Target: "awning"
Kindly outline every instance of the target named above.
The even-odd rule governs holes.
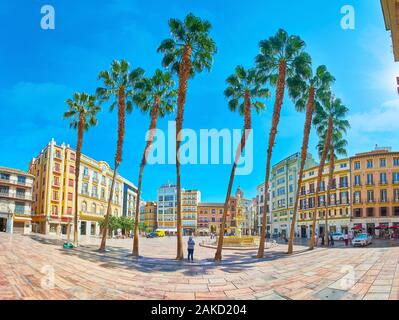
[[[378,226],[374,228],[377,229],[386,229],[389,227],[386,225],[381,225],[381,224]]]
[[[357,225],[352,228],[354,230],[362,230],[363,229],[361,225]]]
[[[162,229],[159,228],[155,230],[157,231],[172,232],[177,232],[177,228],[167,229]]]

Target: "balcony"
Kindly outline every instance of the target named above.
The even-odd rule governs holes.
[[[383,186],[381,185],[387,185],[388,184],[386,180],[385,181],[381,181],[380,180],[379,185]]]
[[[23,200],[32,201],[32,195],[30,194],[22,193],[18,192],[14,192],[8,191],[10,192],[0,192],[0,197],[11,198],[15,199],[19,199]]]
[[[367,181],[366,184],[366,186],[374,186],[374,181]]]
[[[395,185],[399,185],[399,180],[393,180],[392,184],[393,183]]]
[[[61,169],[59,167],[55,166],[53,169],[53,172],[57,174],[61,174]]]
[[[0,182],[8,184],[16,185],[20,186],[31,187],[33,186],[33,183],[30,179],[28,183],[28,180],[23,181],[16,179],[10,178],[6,178],[0,177]]]

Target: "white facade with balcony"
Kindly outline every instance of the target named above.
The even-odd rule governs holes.
[[[3,167],[0,167],[0,232],[17,233],[21,233],[26,234],[31,232],[31,215],[32,193],[34,178],[33,176],[21,170]]]

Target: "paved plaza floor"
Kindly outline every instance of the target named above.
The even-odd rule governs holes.
[[[175,261],[176,237],[150,239],[140,238],[140,258],[136,259],[131,256],[132,239],[109,239],[107,253],[97,253],[100,241],[98,238],[82,238],[79,248],[68,250],[62,248],[62,241],[52,237],[40,235],[21,235],[0,233],[0,299],[180,299],[314,299],[318,300],[329,299],[337,300],[360,299],[399,299],[399,245],[395,242],[376,242],[373,246],[365,248],[346,248],[339,246],[332,248],[318,248],[313,251],[307,251],[305,246],[298,244],[295,248],[296,253],[291,256],[285,255],[286,245],[280,244],[266,250],[266,256],[261,261],[255,258],[256,250],[225,250],[223,263],[215,263],[211,260],[214,254],[213,249],[196,246],[194,263]],[[204,239],[196,238],[197,244]]]

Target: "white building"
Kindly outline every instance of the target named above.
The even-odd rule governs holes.
[[[15,233],[21,233],[26,234],[31,232],[31,207],[33,200],[32,195],[32,191],[34,180],[34,176],[23,171],[15,169],[3,167],[0,167],[0,232]]]

